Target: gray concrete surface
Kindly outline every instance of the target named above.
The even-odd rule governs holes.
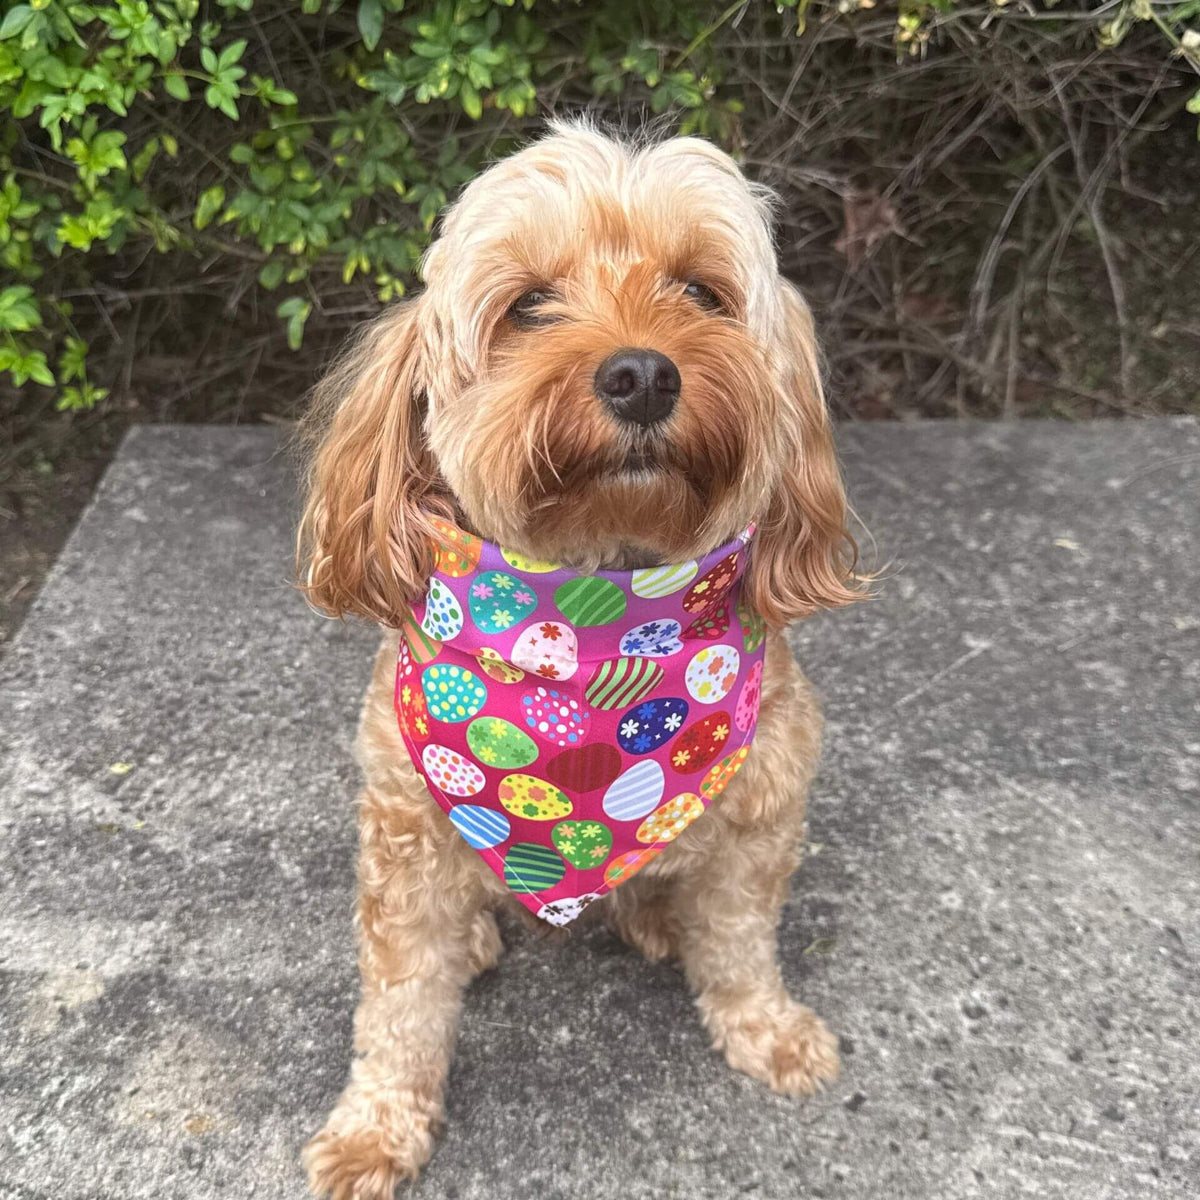
[[[794,645],[828,702],[828,745],[811,812],[814,855],[804,864],[780,934],[788,982],[844,1037],[844,1079],[813,1103],[788,1102],[729,1072],[706,1045],[677,970],[647,965],[599,930],[556,949],[509,927],[506,962],[471,988],[449,1091],[449,1131],[413,1197],[452,1200],[781,1197],[868,1200],[1200,1196],[1200,817],[1200,424],[1183,421],[1080,426],[931,424],[846,427],[840,437],[856,501],[892,567],[878,601],[798,627]],[[277,434],[263,429],[135,428],[0,669],[0,1195],[7,1200],[156,1200],[303,1196],[298,1153],[343,1084],[356,986],[350,919],[355,845],[350,737],[374,634],[312,617],[288,583],[292,486]]]

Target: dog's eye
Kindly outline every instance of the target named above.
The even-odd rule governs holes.
[[[552,292],[543,288],[535,288],[526,292],[511,305],[505,315],[517,328],[529,328],[548,323],[553,319],[543,311],[546,305],[555,298]]]
[[[695,302],[702,308],[711,311],[719,311],[722,307],[721,300],[711,288],[697,281],[688,281],[684,287],[684,295]]]

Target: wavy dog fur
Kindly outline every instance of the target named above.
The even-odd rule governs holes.
[[[448,213],[424,264],[425,291],[371,324],[321,384],[303,432],[310,450],[307,502],[298,538],[298,574],[312,604],[331,615],[364,617],[385,627],[385,637],[364,706],[357,751],[367,779],[360,810],[359,923],[362,988],[350,1082],[306,1156],[314,1191],[340,1199],[384,1200],[401,1177],[414,1176],[431,1153],[464,985],[501,954],[493,910],[512,898],[451,827],[414,771],[399,736],[390,698],[398,627],[408,606],[425,592],[432,565],[433,518],[442,517],[531,557],[620,569],[698,557],[757,520],[746,594],[771,627],[755,752],[716,805],[632,880],[594,907],[649,957],[678,956],[695,991],[702,1020],[731,1064],[786,1092],[808,1094],[837,1073],[836,1041],[817,1017],[786,994],[776,961],[774,928],[800,848],[807,788],[818,757],[821,716],[780,632],[788,622],[861,598],[811,315],[798,290],[779,276],[772,244],[769,192],[746,181],[729,157],[698,138],[620,141],[579,123],[565,125],[476,178]],[[592,390],[598,364],[622,347],[652,348],[676,363],[682,384],[675,410],[656,432],[632,431],[613,420]],[[515,302],[535,288],[543,297],[533,326],[509,319]]]

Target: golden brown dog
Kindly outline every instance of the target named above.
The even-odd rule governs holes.
[[[770,626],[759,728],[747,765],[712,808],[631,881],[593,907],[649,959],[679,958],[714,1044],[733,1066],[788,1094],[808,1094],[838,1073],[836,1040],[812,1012],[787,995],[776,960],[776,923],[801,846],[807,789],[818,758],[821,721],[817,704],[781,633],[787,622],[858,598],[842,485],[821,389],[812,319],[800,294],[778,274],[769,228],[770,195],[745,180],[730,157],[697,138],[628,145],[578,123],[564,126],[476,178],[449,213],[424,265],[425,292],[377,320],[320,387],[308,428],[315,444],[300,542],[301,574],[312,603],[330,614],[368,617],[387,630],[365,701],[357,745],[366,780],[361,800],[358,914],[362,986],[349,1084],[305,1156],[313,1189],[339,1199],[384,1200],[431,1155],[465,984],[498,961],[502,948],[493,909],[513,899],[432,799],[405,751],[392,705],[397,633],[405,607],[426,591],[437,516],[529,556],[591,569],[624,569],[700,557],[757,520],[746,595]],[[600,366],[622,349],[674,366],[633,419],[619,418],[601,400]]]

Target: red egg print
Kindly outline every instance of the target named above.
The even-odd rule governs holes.
[[[702,770],[711,764],[722,751],[728,739],[732,723],[728,712],[721,711],[698,720],[682,732],[676,740],[669,758],[672,767],[678,774],[687,774]]]
[[[430,720],[423,690],[415,681],[402,680],[397,689],[397,712],[401,731],[412,741],[422,742],[428,739],[430,728]]]
[[[682,605],[685,611],[694,614],[706,614],[724,599],[725,595],[737,577],[739,552],[735,551],[722,559],[693,585],[686,594]]]
[[[608,742],[594,742],[580,747],[567,749],[549,760],[545,765],[544,772],[547,778],[563,790],[573,794],[582,794],[610,785],[620,773],[622,762],[621,753]]]

